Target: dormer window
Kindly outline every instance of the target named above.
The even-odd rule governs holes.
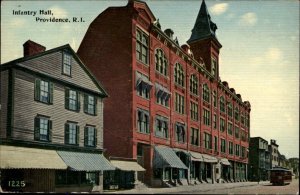
[[[71,76],[71,55],[65,52],[63,54],[63,74],[70,76]]]

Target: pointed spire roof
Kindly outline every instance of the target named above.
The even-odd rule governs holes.
[[[200,10],[197,17],[194,27],[192,31],[192,34],[190,38],[187,42],[192,42],[196,40],[203,39],[209,37],[213,37],[217,40],[215,31],[216,33],[217,25],[213,22],[212,22],[206,5],[205,0],[203,0],[201,5]]]

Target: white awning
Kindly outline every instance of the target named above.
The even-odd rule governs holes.
[[[125,160],[112,160],[110,161],[112,165],[116,167],[116,168],[121,170],[124,171],[144,171],[146,170],[135,161]]]
[[[1,145],[0,148],[0,169],[53,169],[58,170],[63,169],[67,169],[67,166],[57,153],[55,150],[51,150],[31,148],[20,147]]]
[[[231,166],[231,163],[227,160],[229,159],[223,158],[220,160],[221,164]]]
[[[218,159],[217,158],[206,154],[202,154],[203,160],[204,162],[213,163],[217,163],[218,161]]]
[[[194,161],[203,161],[204,160],[202,154],[200,153],[190,151],[189,153],[191,154],[191,160]]]

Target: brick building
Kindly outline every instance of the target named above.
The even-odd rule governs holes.
[[[234,88],[230,88],[226,81],[221,81],[219,74],[219,51],[222,46],[214,33],[218,27],[212,21],[204,1],[203,1],[190,38],[185,45],[180,46],[171,29],[162,30],[162,26],[155,17],[146,3],[142,1],[129,0],[127,5],[123,7],[109,7],[94,19],[87,31],[78,50],[78,54],[84,62],[104,86],[110,95],[105,102],[104,131],[104,147],[110,156],[136,159],[146,170],[143,174],[139,174],[139,179],[151,185],[166,185],[185,184],[194,182],[237,181],[242,181],[246,179],[248,158],[248,139],[250,132],[250,113],[251,107],[249,101],[242,101],[241,95],[235,92]]]
[[[103,99],[108,95],[95,78],[81,61],[69,45],[62,46],[48,50],[42,45],[29,40],[24,45],[24,57],[6,63],[1,65],[1,88],[0,143],[0,190],[7,191],[36,192],[59,192],[102,191],[103,170],[114,170],[115,168],[103,155]]]

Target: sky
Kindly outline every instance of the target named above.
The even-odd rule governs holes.
[[[299,0],[257,0],[253,1],[239,0],[232,1],[212,0],[205,0],[213,22],[217,24],[217,38],[223,46],[220,52],[220,76],[222,81],[227,81],[230,87],[235,88],[236,92],[242,95],[243,101],[250,101],[251,106],[250,137],[259,136],[269,141],[274,138],[279,146],[279,151],[287,157],[299,157]],[[57,1],[50,1],[1,1],[1,64],[23,56],[23,44],[29,39],[45,46],[48,50],[68,43],[76,52],[90,23],[103,11],[110,6],[123,6],[127,5],[127,0],[119,1]],[[163,30],[169,28],[173,30],[181,45],[186,43],[190,36],[198,14],[202,0],[175,0],[171,1],[145,0],[155,16],[159,20]],[[37,17],[42,18],[54,17],[59,18],[66,18],[81,17],[85,22],[55,23],[37,21]],[[52,10],[53,16],[39,15],[14,15],[13,10],[31,11]]]

